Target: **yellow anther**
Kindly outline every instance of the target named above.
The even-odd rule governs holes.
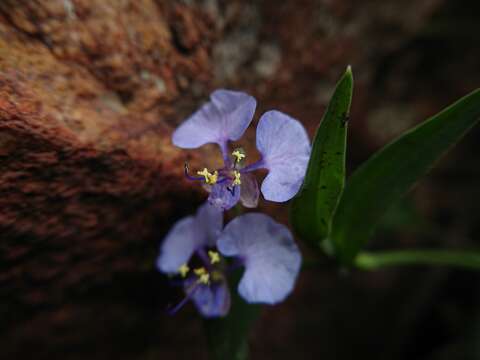
[[[210,280],[210,275],[206,270],[204,267],[202,267],[194,269],[194,273],[198,276],[198,278],[197,282],[203,284],[208,284]]]
[[[218,171],[214,171],[214,173],[210,175],[209,184],[213,185],[214,184],[217,182],[218,178]]]
[[[203,176],[205,179],[205,183],[211,185],[212,185],[216,183],[218,179],[218,171],[214,171],[214,173],[210,173],[207,168],[205,168],[201,171],[197,171],[197,174]]]
[[[243,152],[239,150],[235,150],[234,152],[233,150],[232,156],[235,157],[235,161],[238,162],[239,162],[247,156],[243,153]]]
[[[223,280],[224,278],[224,276],[222,272],[213,270],[211,273],[211,280],[215,282],[218,282]]]
[[[220,254],[218,252],[209,250],[211,251],[208,251],[208,255],[210,259],[211,264],[219,263],[220,261]]]
[[[198,280],[197,281],[198,283],[205,284],[205,285],[209,284],[210,279],[210,275],[208,273],[200,275]]]
[[[197,174],[206,177],[204,178],[209,178],[207,177],[211,174],[209,173],[207,168],[205,168],[201,171],[197,171]]]
[[[207,170],[209,169],[205,168],[201,171],[197,171],[197,174],[203,176],[205,179],[205,181],[208,185],[211,176],[213,175]]]
[[[187,274],[190,270],[190,269],[187,264],[183,264],[183,266],[182,264],[178,270],[181,276],[185,278]]]
[[[198,268],[194,269],[194,273],[198,276],[200,276],[206,274],[207,274],[207,272],[205,268],[203,267]]]
[[[236,171],[233,172],[234,176],[233,185],[240,185],[241,183],[241,176],[240,172]]]

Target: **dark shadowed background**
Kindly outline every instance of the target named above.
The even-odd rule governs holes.
[[[0,349],[3,359],[207,359],[202,323],[190,304],[173,318],[165,315],[165,307],[180,296],[154,268],[159,242],[175,220],[192,212],[207,196],[200,188],[182,178],[185,159],[195,168],[217,162],[213,146],[193,153],[176,149],[170,143],[171,131],[218,87],[241,90],[256,96],[259,106],[256,117],[265,110],[276,108],[302,121],[312,137],[335,85],[348,64],[353,66],[355,85],[349,136],[348,166],[351,171],[386,142],[480,85],[480,34],[478,30],[480,4],[473,0],[310,0],[266,1],[56,0],[0,0]],[[280,306],[266,307],[251,337],[252,359],[395,359],[459,360],[480,358],[480,291],[478,273],[444,268],[417,267],[342,274],[331,268],[304,270],[294,293]],[[436,166],[405,200],[389,212],[370,246],[375,249],[421,247],[478,248],[480,237],[480,168],[480,128],[476,128]],[[287,205],[261,204],[276,220],[287,223]],[[242,144],[253,154],[254,132],[251,128]]]

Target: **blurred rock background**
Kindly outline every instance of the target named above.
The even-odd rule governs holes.
[[[258,98],[257,116],[267,109],[277,108],[301,120],[312,136],[335,84],[348,64],[352,65],[356,82],[349,137],[349,170],[353,169],[382,145],[479,85],[479,3],[472,0],[365,0],[231,1],[209,0],[1,0],[0,9],[0,240],[0,346],[4,358],[71,359],[207,359],[202,324],[190,305],[173,318],[164,315],[165,306],[179,296],[153,268],[159,242],[174,221],[192,211],[206,196],[201,189],[183,180],[183,164],[186,159],[195,167],[216,162],[211,146],[196,152],[179,151],[170,144],[171,131],[206,99],[213,89],[223,87],[246,91]],[[341,275],[331,269],[305,270],[293,295],[281,306],[266,308],[251,336],[252,359],[354,359],[479,359],[480,353],[479,276],[475,273],[453,269],[413,268]],[[479,135],[478,127],[450,152],[402,203],[391,210],[370,247],[374,248],[426,247],[477,248],[480,240]],[[286,206],[272,204],[263,207],[282,222],[287,221]],[[253,149],[254,131],[252,127],[243,142],[247,149]]]

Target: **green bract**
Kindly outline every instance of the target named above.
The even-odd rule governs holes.
[[[312,143],[312,151],[303,185],[292,205],[291,217],[294,228],[300,237],[314,245],[320,245],[322,241],[327,240],[333,215],[344,187],[345,177],[345,161],[347,128],[353,89],[353,75],[349,66],[345,73],[338,83]],[[324,243],[329,248],[328,243]]]

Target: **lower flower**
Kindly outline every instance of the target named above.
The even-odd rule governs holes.
[[[161,272],[180,277],[186,297],[169,312],[175,313],[190,299],[204,317],[221,317],[228,313],[230,306],[230,294],[228,288],[227,277],[235,269],[243,266],[244,272],[238,286],[239,293],[248,303],[260,303],[275,304],[286,298],[293,289],[301,264],[301,255],[288,228],[263,214],[253,213],[242,215],[234,219],[223,228],[223,213],[207,203],[200,207],[195,215],[179,220],[167,235],[161,246],[160,254],[157,260],[157,267]]]

